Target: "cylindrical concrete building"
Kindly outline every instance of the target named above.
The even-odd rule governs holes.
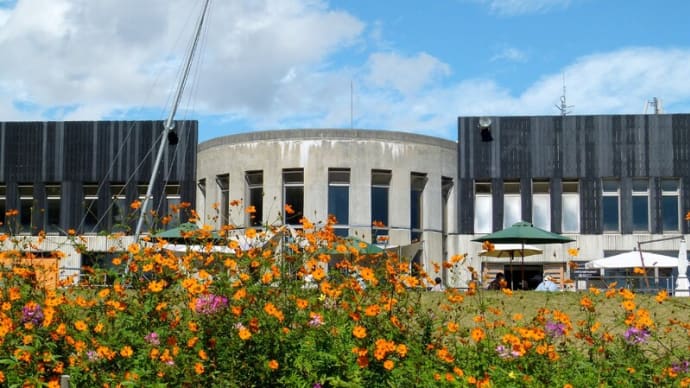
[[[337,218],[336,232],[340,235],[355,235],[369,242],[392,246],[404,246],[419,241],[421,249],[409,260],[419,263],[431,276],[437,276],[433,262],[440,263],[446,258],[446,236],[455,233],[457,211],[454,186],[456,180],[457,146],[455,142],[432,137],[398,132],[370,130],[312,129],[253,132],[216,138],[199,144],[197,172],[198,187],[196,208],[203,222],[218,226],[228,223],[241,227],[283,223],[297,225],[302,215],[314,223],[326,221],[329,213]],[[295,211],[294,215],[281,218],[285,205],[290,205]],[[236,209],[227,205],[234,200],[242,200],[242,206]],[[253,218],[243,209],[252,205],[256,211]]]

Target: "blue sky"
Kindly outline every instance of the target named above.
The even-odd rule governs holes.
[[[360,128],[412,132],[456,140],[458,115],[509,115],[556,114],[565,78],[571,114],[642,113],[648,100],[660,98],[666,113],[690,113],[690,34],[685,20],[690,13],[690,2],[683,0],[648,1],[636,0],[437,0],[429,1],[311,0],[213,0],[202,42],[177,118],[197,119],[200,123],[200,140],[249,131],[290,128]],[[0,0],[0,120],[165,119],[202,0]]]

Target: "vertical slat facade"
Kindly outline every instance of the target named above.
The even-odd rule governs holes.
[[[474,234],[474,181],[493,181],[493,230],[502,229],[502,183],[506,180],[520,180],[521,186],[523,217],[530,221],[532,208],[530,182],[534,179],[550,179],[551,207],[553,213],[559,213],[562,208],[560,186],[561,179],[575,179],[579,180],[581,234],[599,234],[603,232],[601,197],[601,180],[607,178],[619,179],[621,183],[621,233],[627,234],[633,233],[631,205],[633,179],[649,177],[650,233],[663,233],[661,213],[661,178],[679,179],[681,184],[680,207],[684,213],[690,208],[690,114],[664,114],[660,115],[592,115],[574,116],[490,117],[493,142],[481,142],[478,117],[458,117],[458,229],[461,234]],[[552,231],[560,232],[561,223],[560,214],[552,214]],[[680,232],[687,233],[688,225],[683,221]]]

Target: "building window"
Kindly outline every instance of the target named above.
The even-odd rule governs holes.
[[[216,175],[216,181],[218,193],[219,221],[221,226],[228,225],[229,221],[229,201],[230,203],[229,194],[229,174]]]
[[[183,211],[180,207],[181,202],[180,185],[178,184],[168,184],[165,188],[165,196],[168,210],[169,214],[165,216],[165,220],[168,222],[164,222],[163,228],[168,229],[176,227],[180,225],[180,211]]]
[[[348,224],[349,226],[349,200],[350,178],[350,169],[343,169],[331,168],[328,172],[328,215],[335,217],[336,222],[333,227],[336,235],[341,236],[347,236],[349,233]]]
[[[389,227],[389,191],[392,174],[390,170],[372,170],[371,193],[371,220],[373,227],[372,240],[376,243],[383,243],[387,242]]]
[[[291,212],[285,211],[285,218],[284,223],[292,225],[298,225],[300,220],[303,216],[304,212],[304,174],[303,169],[287,169],[283,171],[283,201],[284,209],[291,208]]]
[[[676,232],[680,230],[680,215],[679,200],[680,196],[679,183],[677,179],[661,179],[662,206],[663,232],[673,231]]]
[[[522,219],[521,212],[520,182],[515,181],[506,181],[504,184],[504,206],[503,227],[506,228],[511,226]]]
[[[48,233],[58,233],[60,229],[60,213],[61,193],[61,189],[60,185],[45,185],[46,197],[46,205],[44,217],[45,224],[43,229]]]
[[[411,190],[410,215],[411,237],[411,241],[421,241],[423,229],[422,221],[423,217],[423,191],[427,181],[427,177],[426,174],[412,172],[411,175]]]
[[[633,231],[649,231],[649,179],[633,179],[632,184],[632,213]]]
[[[33,186],[29,185],[19,185],[18,188],[20,200],[19,218],[20,220],[20,233],[30,234],[32,231],[32,215],[34,203],[33,190]]]
[[[562,205],[561,224],[562,232],[567,233],[579,233],[580,229],[580,203],[579,184],[577,180],[562,180]]]
[[[82,220],[83,233],[94,233],[98,232],[97,228],[99,219],[98,214],[98,184],[85,184],[83,187],[83,193],[84,197],[83,208],[84,213]]]
[[[475,192],[474,233],[492,233],[493,204],[491,187],[491,183],[487,181],[477,181],[475,184]]]
[[[123,231],[127,230],[127,209],[125,185],[118,184],[110,185],[112,202],[110,207],[111,221],[111,227],[113,231]]]
[[[602,197],[603,219],[603,228],[604,232],[620,232],[620,182],[616,180],[602,180]]]
[[[551,230],[551,214],[549,180],[534,180],[532,183],[532,222],[534,226],[549,231]]]
[[[261,226],[263,221],[263,198],[264,194],[263,189],[263,171],[247,171],[245,174],[245,179],[247,187],[247,197],[248,199],[247,206],[252,208],[254,212],[246,212],[248,219],[248,224],[251,226]]]

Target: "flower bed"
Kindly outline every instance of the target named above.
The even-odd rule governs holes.
[[[246,235],[266,243],[259,248],[241,249],[236,243],[225,241],[233,253],[221,253],[211,249],[191,250],[182,255],[164,250],[164,241],[131,245],[109,275],[116,275],[112,285],[97,287],[85,284],[46,288],[36,284],[36,269],[20,262],[26,258],[18,251],[3,252],[3,258],[17,264],[0,272],[0,383],[9,386],[59,386],[60,375],[69,375],[72,386],[261,386],[342,387],[381,386],[541,386],[545,387],[634,386],[689,386],[690,334],[690,304],[685,300],[669,300],[665,294],[649,297],[619,288],[560,294],[480,290],[472,283],[467,291],[449,289],[442,293],[429,293],[419,286],[430,279],[410,275],[407,261],[388,254],[362,256],[356,248],[345,248],[328,226],[318,230],[304,219],[305,230],[281,245],[272,237],[282,232],[247,230]],[[340,252],[344,260],[325,271],[332,258],[328,251]],[[445,267],[461,270],[463,257],[454,257]],[[202,237],[196,244],[209,245]]]

